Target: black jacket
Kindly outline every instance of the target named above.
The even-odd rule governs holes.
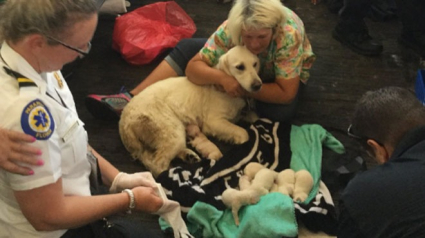
[[[344,238],[359,237],[357,238],[376,237],[388,238],[419,237],[425,237],[425,127],[421,127],[410,131],[402,138],[388,162],[358,175],[348,184],[341,197],[340,206],[339,228],[338,237]]]

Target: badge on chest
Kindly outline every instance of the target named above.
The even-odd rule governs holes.
[[[63,87],[63,82],[61,78],[57,72],[54,72],[54,76],[57,82],[59,88],[62,89]]]

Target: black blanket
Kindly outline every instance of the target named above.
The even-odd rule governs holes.
[[[274,123],[267,120],[259,120],[248,128],[250,138],[249,141],[241,145],[232,146],[230,150],[223,152],[224,156],[219,161],[212,161],[205,159],[198,163],[192,164],[180,164],[162,173],[158,176],[157,181],[161,183],[170,199],[177,201],[181,204],[183,212],[187,212],[198,200],[209,204],[220,210],[226,209],[221,200],[221,194],[229,186],[235,188],[238,186],[239,177],[243,174],[243,170],[246,165],[251,162],[257,162],[262,164],[266,167],[279,172],[290,167],[291,157],[290,140],[291,124]],[[295,204],[297,218],[301,220],[308,229],[315,231],[323,231],[331,235],[335,234],[336,226],[336,214],[330,194],[326,187],[323,183],[315,198],[308,204]]]

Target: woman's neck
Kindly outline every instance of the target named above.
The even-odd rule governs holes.
[[[25,44],[25,41],[20,41],[16,43],[8,42],[7,42],[10,47],[17,53],[27,61],[33,68],[36,72],[40,74],[42,73],[40,65],[38,60],[36,56],[31,48],[28,44]]]

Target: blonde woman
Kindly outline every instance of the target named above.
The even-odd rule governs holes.
[[[93,115],[105,118],[105,116],[116,117],[120,115],[122,109],[134,94],[138,93],[151,84],[169,77],[185,74],[193,83],[201,85],[214,84],[232,96],[237,97],[243,96],[255,99],[255,107],[260,117],[268,118],[274,121],[290,121],[294,116],[298,102],[298,98],[303,85],[307,83],[309,76],[309,71],[315,58],[302,21],[293,11],[287,8],[278,0],[236,0],[230,12],[228,17],[208,39],[186,39],[180,42],[158,67],[132,91],[123,91],[115,95],[89,95],[86,100],[86,105]],[[244,45],[261,59],[261,77],[264,83],[260,91],[250,94],[243,90],[234,78],[212,67],[218,62],[218,58],[235,45]]]

